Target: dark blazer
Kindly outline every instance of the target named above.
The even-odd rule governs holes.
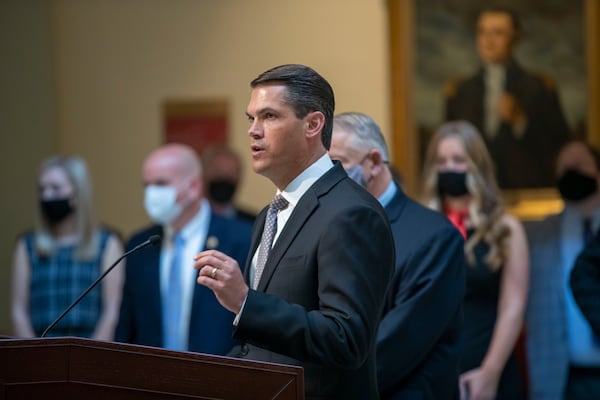
[[[444,215],[423,206],[409,198],[400,189],[386,208],[392,228],[396,252],[396,267],[386,300],[383,317],[377,334],[377,364],[379,389],[382,399],[429,399],[433,400],[458,398],[459,352],[459,336],[462,320],[462,306],[465,292],[464,239]]]
[[[256,214],[249,210],[243,209],[236,206],[235,209],[235,217],[239,219],[248,222],[248,223],[253,224],[256,218]]]
[[[126,259],[126,274],[119,320],[115,335],[115,341],[159,347],[163,345],[162,328],[162,315],[159,272],[161,246],[153,246],[134,253]],[[189,330],[189,351],[221,355],[226,354],[236,343],[232,337],[232,326],[234,315],[219,304],[211,290],[202,285],[197,284],[194,289]],[[228,219],[211,214],[206,244],[198,252],[207,249],[207,245],[225,253],[238,261],[239,265],[243,265],[248,253],[251,235],[251,225],[235,220]],[[155,225],[133,235],[126,247],[127,251],[145,240],[150,236],[156,234],[163,236],[162,227]],[[197,275],[197,271],[191,270],[190,273]]]
[[[464,119],[474,124],[482,134],[495,163],[499,185],[504,188],[550,187],[555,185],[554,176],[554,161],[559,149],[566,143],[570,134],[568,126],[562,110],[555,84],[550,78],[524,70],[515,61],[507,63],[506,70],[505,92],[512,94],[523,108],[528,120],[526,128],[521,137],[517,138],[513,133],[513,129],[509,124],[501,123],[496,136],[492,139],[485,135],[484,99],[485,93],[484,72],[483,68],[470,78],[450,83],[446,89],[446,120]]]
[[[244,342],[230,354],[249,359],[303,366],[304,370],[306,399],[336,399],[353,400],[378,399],[376,380],[375,349],[376,332],[387,286],[393,272],[394,251],[390,228],[385,212],[371,195],[348,178],[340,164],[336,165],[310,187],[297,204],[273,248],[256,291],[250,289],[234,337]],[[265,208],[257,218],[252,241],[252,254],[258,247],[263,230],[266,213]],[[245,280],[249,281],[250,256],[245,271]]]
[[[591,327],[595,335],[600,338],[600,230],[594,238],[577,257],[570,276],[570,285],[575,300]]]

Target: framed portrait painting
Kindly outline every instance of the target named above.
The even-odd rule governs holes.
[[[591,0],[557,0],[546,2],[531,0],[504,0],[500,9],[510,11],[510,21],[516,33],[516,40],[504,43],[485,41],[496,33],[494,23],[486,25],[480,17],[480,11],[496,7],[497,3],[474,0],[389,0],[392,97],[393,150],[397,167],[403,171],[408,190],[418,192],[423,157],[429,138],[444,121],[466,120],[475,125],[486,143],[496,167],[496,175],[509,207],[523,219],[532,219],[560,210],[562,204],[555,189],[554,161],[559,148],[571,138],[582,138],[598,145],[599,137],[598,95],[598,80],[594,73],[598,67],[598,2]],[[509,56],[500,69],[488,60],[503,50]]]

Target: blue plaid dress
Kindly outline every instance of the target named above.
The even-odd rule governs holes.
[[[78,260],[74,259],[75,246],[60,246],[52,256],[44,257],[35,252],[34,243],[34,234],[30,233],[24,236],[31,268],[30,293],[30,316],[33,329],[38,337],[101,273],[102,258],[110,232],[101,229],[100,248],[97,256],[90,260]],[[47,336],[68,336],[91,337],[101,314],[101,284],[96,287],[51,330]]]

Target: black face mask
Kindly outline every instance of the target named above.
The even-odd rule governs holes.
[[[466,183],[466,172],[444,171],[438,173],[438,189],[439,193],[443,195],[447,195],[456,197],[468,194],[468,189]]]
[[[576,170],[572,169],[568,169],[559,179],[557,183],[558,190],[565,201],[574,202],[580,201],[588,197],[597,191],[598,187],[597,181],[595,177],[583,174]]]
[[[64,199],[42,200],[40,202],[41,209],[43,214],[48,221],[52,224],[59,223],[72,213],[74,209],[71,205],[69,197]]]
[[[209,194],[212,200],[219,204],[225,204],[231,201],[236,190],[236,186],[234,182],[223,180],[217,180],[209,183]]]

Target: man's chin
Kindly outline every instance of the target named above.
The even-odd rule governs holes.
[[[267,169],[265,163],[259,160],[253,160],[252,163],[252,168],[254,172],[261,175],[265,175],[265,170]]]

